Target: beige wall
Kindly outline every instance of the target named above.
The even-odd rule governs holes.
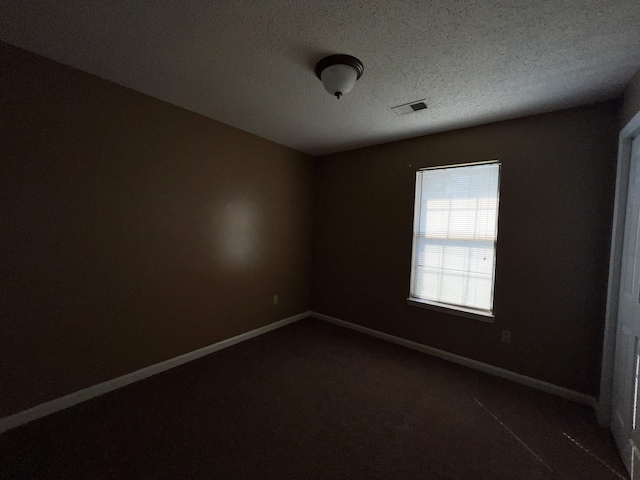
[[[598,390],[616,154],[617,112],[614,104],[607,103],[434,135],[322,157],[316,164],[315,186],[313,310],[586,393],[595,395]],[[412,218],[415,172],[422,167],[496,159],[503,161],[495,295],[495,324],[407,306],[411,254]],[[512,331],[511,344],[500,343],[502,329]]]
[[[0,217],[3,223],[0,244],[1,297],[0,302],[0,417],[304,311],[309,309],[310,276],[312,159],[290,149],[31,54],[0,43]],[[272,305],[272,295],[279,294],[279,305]]]
[[[621,125],[624,126],[632,119],[634,115],[640,111],[640,70],[638,70],[625,89],[623,96],[623,103],[621,117]]]
[[[313,308],[318,311],[594,395],[598,384],[617,129],[616,108],[609,103],[445,133],[323,157],[316,162],[298,152],[70,68],[0,43],[0,185],[3,234],[0,241],[0,352],[0,417],[310,309],[312,192],[315,187],[313,218]],[[495,158],[503,162],[495,308],[497,322],[490,324],[406,306],[410,263],[414,176],[417,168]],[[637,73],[625,96],[623,119],[640,110],[640,77]],[[512,331],[512,344],[500,344],[500,330]],[[279,305],[272,305],[272,295],[279,294]]]

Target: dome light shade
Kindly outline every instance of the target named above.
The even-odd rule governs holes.
[[[328,93],[339,97],[340,95],[348,93],[352,90],[357,80],[357,71],[353,68],[344,64],[335,64],[324,69],[321,74],[321,79],[324,86]]]
[[[315,72],[317,76],[322,82],[327,92],[339,98],[352,90],[356,82],[362,75],[364,69],[361,61],[354,57],[347,55],[332,55],[323,59],[316,65]]]

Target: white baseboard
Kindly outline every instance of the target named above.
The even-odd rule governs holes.
[[[305,318],[311,316],[311,312],[307,311],[284,319],[219,342],[207,346],[107,381],[44,403],[9,416],[0,419],[0,433],[17,427],[85,401],[178,366],[255,337]]]
[[[597,403],[594,397],[543,381],[461,356],[399,337],[316,312],[311,312],[311,316],[344,327],[434,356],[462,365],[539,390],[590,406],[597,410]]]
[[[17,427],[80,403],[178,366],[300,320],[310,316],[434,356],[552,394],[593,407],[597,410],[598,405],[594,397],[559,386],[451,353],[326,315],[315,312],[308,311],[293,316],[173,358],[64,396],[38,405],[34,407],[0,419],[0,433]]]

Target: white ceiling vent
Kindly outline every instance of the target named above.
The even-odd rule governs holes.
[[[396,114],[400,116],[417,112],[423,110],[427,109],[426,99],[419,100],[400,105],[391,108]]]

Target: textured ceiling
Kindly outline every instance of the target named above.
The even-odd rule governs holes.
[[[151,2],[90,0],[4,0],[0,12],[0,39],[45,56],[293,148],[314,155],[589,103],[616,97],[640,65],[640,2],[636,0],[585,0],[417,1],[363,0],[357,1],[235,0],[164,0]],[[315,61],[330,53],[347,53],[359,57],[365,65],[365,73],[351,93],[338,100],[327,94],[313,72]],[[399,118],[389,107],[426,97],[429,109]]]

